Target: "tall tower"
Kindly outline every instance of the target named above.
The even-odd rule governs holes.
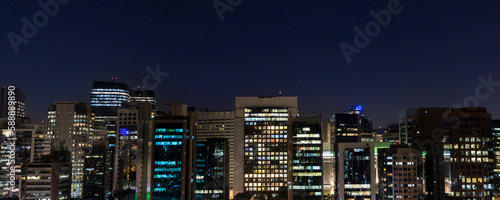
[[[116,125],[118,108],[120,108],[123,102],[128,102],[130,97],[129,87],[125,84],[115,81],[118,79],[113,77],[111,82],[94,81],[91,91],[90,104],[92,112],[95,113],[95,125],[98,126],[106,127],[109,141],[109,148],[107,162],[107,168],[109,173],[115,171],[116,165],[115,161],[116,157],[117,129]],[[108,186],[108,191],[120,190],[117,183],[119,181],[116,175],[110,174],[107,175],[112,181],[112,185]],[[111,194],[109,191],[107,195]]]
[[[321,118],[309,117],[307,118],[299,118],[291,119],[289,127],[290,140],[292,140],[292,155],[293,159],[292,164],[292,169],[289,169],[289,177],[292,178],[292,190],[289,190],[289,196],[293,194],[293,199],[300,200],[323,200],[323,162],[322,125]]]
[[[274,197],[279,196],[286,199],[288,187],[292,180],[288,175],[289,167],[291,167],[292,156],[290,153],[288,127],[290,118],[294,118],[298,116],[298,97],[236,97],[235,106],[235,145],[234,190],[233,195],[245,192],[251,192],[257,197]]]
[[[87,103],[63,101],[56,101],[48,108],[47,125],[47,134],[53,136],[52,148],[56,151],[67,151],[71,152],[72,175],[71,176],[71,198],[81,198],[83,194],[84,158],[90,146],[90,137],[93,133],[91,132],[93,125],[93,115],[90,110],[90,106]]]
[[[224,172],[227,167],[229,172],[227,179],[223,179],[228,181],[228,192],[230,194],[223,194],[223,196],[232,197],[234,196],[232,191],[233,187],[234,153],[234,141],[235,111],[214,111],[202,110],[196,113],[198,126],[197,131],[197,142],[201,145],[200,143],[207,142],[208,140],[217,141],[223,140],[228,142],[228,149],[224,153],[223,159],[225,159],[227,155],[227,165],[224,165]],[[206,191],[200,191],[196,190],[197,193],[203,193]],[[204,148],[210,148],[211,144],[208,144],[207,147],[201,147]],[[203,189],[203,186],[198,186],[197,183],[197,188]],[[198,174],[197,173],[198,178],[204,175]],[[207,152],[208,157],[210,153],[211,152]],[[203,183],[205,185],[211,183]],[[213,192],[212,190],[207,192]]]
[[[448,116],[450,119],[451,126],[449,142],[450,146],[451,164],[451,172],[452,190],[451,195],[456,199],[468,199],[481,198],[490,199],[493,195],[493,174],[491,174],[493,165],[492,136],[492,125],[491,114],[487,112],[486,108],[480,107],[471,107],[467,108],[458,108],[452,109]]]
[[[494,178],[494,186],[495,190],[494,192],[495,196],[493,197],[500,199],[500,120],[492,120],[492,135],[493,139],[492,144],[493,144],[494,164],[493,172]]]
[[[450,179],[449,174],[449,154],[445,157],[445,148],[444,142],[449,129],[445,119],[448,118],[445,114],[450,112],[450,109],[446,107],[424,107],[415,109],[406,109],[399,112],[399,122],[400,144],[406,144],[413,149],[424,153],[422,165],[418,166],[424,169],[418,172],[424,179],[422,191],[425,196],[429,199],[445,199],[449,190],[449,184]]]
[[[194,116],[187,116],[186,104],[174,103],[172,109],[172,114],[147,121],[139,122],[138,133],[137,188],[137,199],[166,199],[189,200],[194,199],[194,194],[196,178],[195,176],[196,162],[196,120]]]

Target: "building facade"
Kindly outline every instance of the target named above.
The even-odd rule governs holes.
[[[18,88],[13,89],[15,99],[14,102],[13,100],[15,109],[14,112],[14,116],[17,118],[22,118],[26,117],[25,111],[26,103],[26,99],[25,94]],[[9,116],[8,113],[9,112],[8,108],[8,104],[9,100],[8,99],[9,95],[9,91],[10,91],[8,87],[4,86],[1,90],[0,97],[0,118],[6,118]]]
[[[236,97],[235,108],[235,153],[234,182],[233,195],[245,192],[249,192],[253,194],[258,198],[288,198],[288,188],[292,178],[288,176],[291,164],[292,157],[289,144],[288,131],[289,119],[298,117],[298,97]]]
[[[449,142],[450,146],[451,161],[452,165],[451,170],[452,190],[451,195],[456,199],[491,199],[494,187],[492,169],[494,166],[494,158],[492,142],[492,127],[491,114],[487,112],[486,108],[478,107],[470,107],[468,108],[456,108],[452,109],[448,116],[451,122],[450,138]]]
[[[67,151],[71,152],[72,181],[71,184],[71,197],[76,198],[84,196],[83,195],[84,161],[86,153],[87,153],[90,147],[90,138],[93,133],[91,132],[93,125],[93,115],[88,104],[79,102],[56,101],[48,108],[47,123],[46,127],[48,135],[52,136],[52,148],[56,151]]]
[[[226,153],[229,157],[228,170],[229,168],[229,195],[231,199],[233,196],[233,191],[234,157],[234,142],[235,120],[234,111],[200,111],[195,113],[198,125],[197,128],[197,141],[202,142],[212,138],[215,139],[222,138],[227,139],[229,144],[229,148]]]
[[[299,118],[291,119],[288,130],[290,130],[289,137],[291,141],[292,159],[292,168],[289,172],[289,175],[292,179],[292,190],[289,190],[289,196],[293,196],[293,199],[312,200],[323,200],[323,161],[322,124],[320,118],[310,117],[312,118]]]

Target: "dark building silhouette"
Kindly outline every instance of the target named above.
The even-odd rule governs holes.
[[[105,140],[98,140],[92,142],[92,149],[85,155],[84,166],[83,192],[83,199],[90,200],[103,200],[107,198],[105,187],[107,182],[110,183],[106,179],[106,172],[107,170],[106,165],[106,161],[108,149],[108,142]]]
[[[26,103],[26,97],[24,93],[18,88],[17,87],[13,90],[15,101],[14,99],[15,107],[15,117],[18,118],[22,118],[26,117],[25,111]],[[8,106],[9,98],[9,91],[10,91],[8,86],[4,86],[1,90],[0,97],[0,118],[7,118],[8,116],[9,108],[8,110],[9,104]]]
[[[207,141],[197,141],[196,178],[196,199],[229,199],[229,152],[230,148],[228,139],[224,138],[208,138]]]
[[[310,117],[312,118],[295,118],[290,120],[289,131],[289,138],[292,139],[291,143],[292,147],[292,168],[289,172],[289,175],[292,179],[292,190],[289,190],[289,196],[293,196],[293,199],[312,200],[323,200],[323,159],[322,154],[323,150],[322,135],[322,123],[320,118]]]

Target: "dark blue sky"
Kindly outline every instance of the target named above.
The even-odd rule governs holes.
[[[27,44],[20,44],[16,55],[7,36],[9,32],[22,36],[23,15],[31,22],[33,15],[43,9],[34,1],[3,1],[0,10],[0,67],[0,85],[14,84],[23,90],[27,97],[27,115],[37,123],[44,119],[47,108],[52,101],[88,101],[93,80],[108,80],[112,75],[131,86],[142,85],[142,78],[148,74],[144,67],[160,64],[161,70],[170,73],[156,89],[159,102],[180,101],[189,105],[217,110],[234,109],[234,96],[254,96],[277,95],[279,91],[288,96],[298,96],[300,113],[322,112],[324,118],[350,104],[362,104],[366,115],[372,117],[375,126],[384,126],[397,120],[399,109],[426,106],[451,106],[462,103],[465,97],[475,94],[475,89],[480,83],[476,77],[492,75],[493,81],[500,80],[500,1],[401,1],[402,12],[392,15],[391,22],[381,30],[361,52],[351,56],[352,62],[348,65],[339,47],[341,41],[353,45],[354,27],[364,28],[365,24],[374,20],[369,11],[387,9],[387,1],[266,1],[244,0],[230,12],[224,12],[224,21],[220,21],[211,1],[72,1],[59,7],[58,13],[47,22]],[[500,118],[500,87],[478,105],[487,107],[494,117]]]

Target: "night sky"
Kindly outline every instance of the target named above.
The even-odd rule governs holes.
[[[72,1],[59,7],[58,12],[30,38],[28,44],[20,44],[18,53],[15,52],[8,37],[9,31],[22,37],[23,16],[33,23],[33,14],[43,10],[35,1],[1,1],[0,14],[0,67],[0,85],[13,84],[23,90],[27,97],[27,116],[39,123],[45,119],[48,106],[53,101],[77,101],[88,102],[93,80],[105,81],[114,76],[130,86],[142,85],[143,78],[148,74],[144,67],[160,65],[161,71],[171,73],[155,89],[159,102],[180,101],[192,106],[220,110],[234,109],[234,96],[277,96],[280,91],[286,96],[298,96],[300,114],[321,113],[325,120],[333,113],[342,111],[347,105],[362,104],[366,115],[372,117],[375,127],[398,121],[398,110],[424,106],[450,106],[461,104],[467,96],[474,96],[476,87],[481,83],[477,77],[492,74],[493,81],[500,81],[500,1],[444,1],[402,0],[400,14],[392,14],[391,19],[359,54],[351,54],[352,62],[348,64],[339,46],[342,41],[354,46],[355,26],[364,31],[366,23],[375,20],[370,11],[387,10],[389,1],[291,1],[279,0],[267,1],[245,0],[223,14],[224,20],[220,20],[211,0],[197,1]],[[500,118],[500,87],[494,87],[490,96],[479,101],[496,118]],[[483,88],[481,94],[491,92]],[[226,0],[219,1],[228,5]]]

